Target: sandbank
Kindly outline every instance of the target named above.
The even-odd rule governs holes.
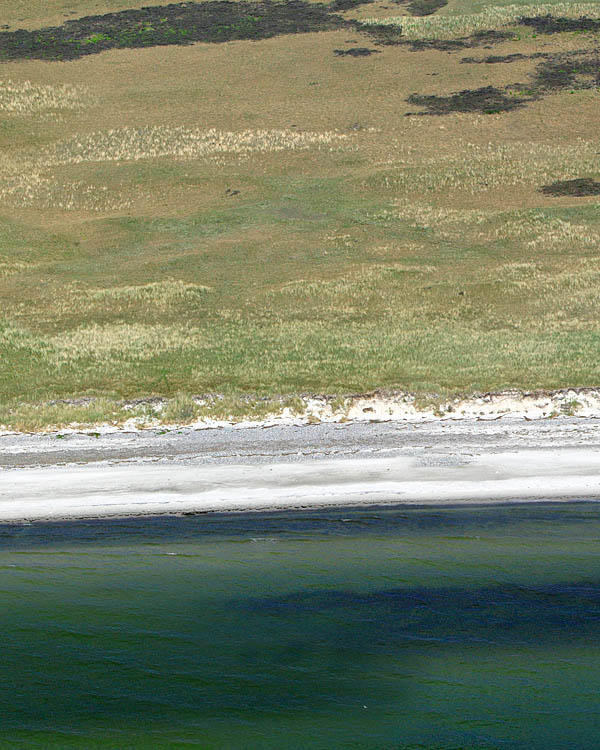
[[[560,419],[525,421],[514,417],[493,422],[462,420],[458,422],[412,423],[404,421],[239,428],[230,426],[217,430],[144,431],[106,434],[17,435],[0,437],[0,522],[10,522],[169,514],[230,512],[375,505],[431,505],[600,500],[600,420],[565,417]]]

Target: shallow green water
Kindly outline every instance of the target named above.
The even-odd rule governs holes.
[[[597,748],[600,744],[598,700],[600,693],[600,520],[598,504],[319,512],[0,527],[0,599],[2,630],[0,673],[0,748],[319,748],[453,748]]]

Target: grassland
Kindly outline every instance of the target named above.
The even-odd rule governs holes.
[[[344,394],[382,388],[444,394],[494,390],[593,386],[599,383],[600,221],[600,3],[506,6],[451,1],[434,11],[397,3],[199,3],[149,9],[141,2],[66,3],[7,0],[0,46],[0,424],[22,428],[123,418],[122,400],[171,397],[170,416],[198,416],[190,395],[221,394],[216,408],[240,415],[265,412],[275,395],[290,405],[300,393]],[[187,40],[148,28],[150,17],[190,32]],[[230,30],[215,38],[216,21]]]

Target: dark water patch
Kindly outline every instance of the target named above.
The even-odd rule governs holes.
[[[465,90],[445,96],[413,94],[406,99],[407,103],[415,104],[425,108],[426,112],[410,112],[406,115],[443,115],[458,112],[477,112],[485,114],[494,114],[511,111],[524,106],[527,102],[532,101],[532,98],[510,96],[500,89],[490,86],[472,90]]]
[[[136,48],[167,45],[183,45],[201,41],[215,43],[246,39],[264,39],[281,35],[329,30],[342,27],[347,23],[323,4],[291,0],[285,3],[267,2],[230,2],[226,0],[216,0],[202,3],[190,2],[148,7],[80,18],[65,22],[62,26],[44,28],[36,30],[19,30],[0,33],[0,59],[10,60],[23,59],[70,60],[116,48]]]
[[[160,543],[174,540],[184,542],[202,539],[238,539],[248,542],[260,537],[302,538],[307,534],[321,538],[354,536],[367,530],[380,536],[417,535],[469,536],[473,534],[494,533],[531,523],[545,528],[544,533],[551,536],[558,525],[577,526],[590,523],[590,529],[598,518],[600,505],[596,503],[550,503],[493,506],[487,505],[476,506],[396,508],[391,507],[343,508],[299,511],[248,513],[208,513],[131,518],[93,519],[69,521],[0,524],[0,549],[12,550],[94,544],[109,545],[118,540],[126,540],[128,544]]]
[[[574,196],[579,197],[600,195],[600,182],[594,180],[590,178],[577,178],[577,179],[562,181],[557,181],[547,185],[541,186],[539,190],[543,194],[556,197],[565,196]]]
[[[549,14],[543,16],[527,17],[522,17],[518,19],[518,24],[534,28],[538,34],[552,34],[564,32],[585,31],[596,31],[600,29],[600,20],[591,19],[585,16],[578,18],[573,18],[555,17]]]
[[[359,47],[361,48],[350,48],[346,50],[334,49],[334,55],[340,56],[363,57],[381,53],[381,50],[372,50],[374,49]]]
[[[451,587],[443,588],[404,588],[383,590],[367,593],[334,590],[322,591],[304,591],[283,596],[244,600],[236,605],[255,612],[295,617],[331,612],[341,620],[354,619],[373,624],[379,634],[389,638],[426,640],[462,643],[484,641],[498,645],[508,640],[534,644],[548,643],[566,636],[573,640],[582,640],[600,633],[600,584],[597,580],[530,586],[504,584],[474,588]]]

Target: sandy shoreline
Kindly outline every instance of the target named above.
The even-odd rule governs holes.
[[[475,394],[467,397],[454,397],[444,398],[434,395],[418,398],[413,393],[401,391],[377,391],[340,397],[323,395],[298,395],[296,408],[293,412],[274,396],[269,404],[273,411],[262,419],[203,416],[184,426],[169,423],[163,415],[169,400],[158,398],[140,399],[120,403],[123,415],[133,414],[140,405],[151,407],[156,416],[128,416],[121,420],[110,423],[95,423],[86,427],[74,423],[69,426],[40,428],[33,433],[22,432],[0,424],[0,438],[22,434],[71,434],[75,432],[106,434],[158,430],[192,430],[228,428],[251,429],[256,427],[301,426],[325,423],[332,424],[351,424],[375,422],[400,422],[413,424],[447,422],[465,422],[521,419],[526,421],[570,417],[585,419],[600,419],[600,388],[581,387],[552,390],[525,391],[513,390]],[[222,396],[214,394],[208,397],[196,396],[189,398],[199,407],[218,404]],[[95,398],[81,398],[55,402],[45,405],[82,406],[93,404]]]
[[[99,437],[83,434],[28,436],[5,436],[0,439],[0,522],[208,512],[247,511],[396,504],[464,504],[583,500],[600,501],[600,420],[565,417],[561,419],[525,421],[516,418],[487,422],[468,420],[416,424],[400,421],[241,429],[158,431],[104,434]]]

